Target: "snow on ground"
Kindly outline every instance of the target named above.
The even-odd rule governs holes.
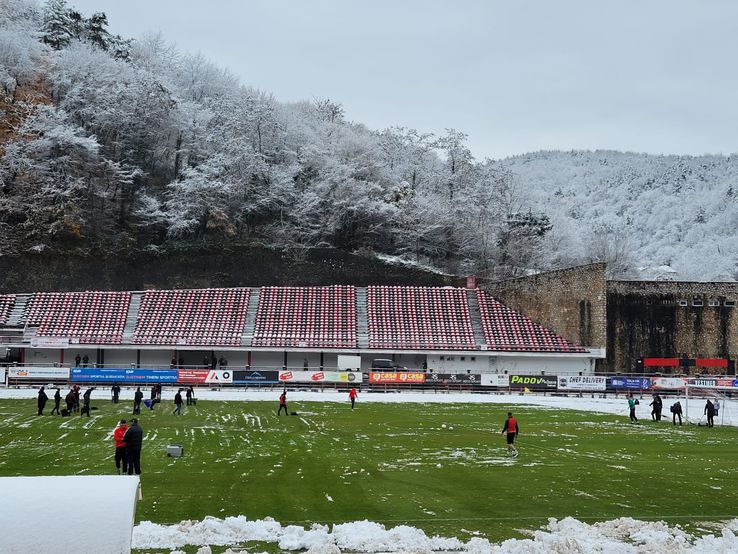
[[[570,409],[628,416],[628,405],[624,394],[612,395],[602,398],[598,394],[584,393],[580,399],[573,392],[571,396],[555,396],[532,393],[459,393],[403,391],[383,393],[373,392],[359,392],[358,406],[363,402],[396,403],[479,403],[500,404],[512,407],[516,405],[535,405],[549,408]],[[243,401],[272,401],[276,403],[282,389],[258,390],[243,388],[218,390],[196,389],[196,398],[204,400]],[[288,390],[288,402],[295,403],[308,401],[329,402],[348,402],[347,393],[333,390]],[[721,412],[716,419],[716,424],[738,426],[738,400],[721,399]],[[36,397],[38,388],[0,388],[0,399],[7,398],[31,399]],[[650,393],[644,393],[636,412],[639,418],[650,419]],[[689,402],[690,418],[696,420],[702,415],[704,403],[703,399],[691,398]],[[663,418],[672,419],[668,407],[679,399],[684,409],[686,405],[685,397],[666,397],[664,401]],[[92,395],[92,401],[110,400],[110,387],[102,385]],[[173,401],[177,389],[176,384],[164,388],[161,399]],[[124,388],[121,393],[121,400],[132,400],[135,388]],[[144,398],[148,398],[149,387],[141,387],[145,392]]]
[[[292,525],[284,526],[271,519],[251,521],[242,516],[223,519],[207,518],[202,521],[189,521],[167,526],[144,522],[135,527],[133,537],[133,548],[180,548],[186,545],[232,545],[252,541],[275,543],[283,550],[306,550],[312,554],[339,554],[345,552],[365,553],[396,552],[415,553],[452,552],[476,554],[542,554],[554,552],[559,554],[593,552],[616,554],[667,552],[674,554],[697,554],[738,552],[738,518],[721,524],[719,533],[696,537],[686,532],[677,525],[671,526],[663,522],[649,522],[626,518],[590,524],[571,518],[558,520],[551,518],[546,528],[533,532],[530,539],[511,539],[495,544],[483,538],[475,537],[467,541],[447,537],[429,536],[422,530],[404,525],[389,528],[377,523],[366,521],[337,524],[332,527],[316,524],[307,529]]]

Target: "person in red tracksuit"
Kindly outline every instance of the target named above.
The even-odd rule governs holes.
[[[519,432],[519,427],[517,421],[513,416],[512,412],[508,412],[508,416],[503,426],[501,434],[507,434],[507,441],[508,455],[514,457],[518,457],[518,452],[514,445],[515,438]]]
[[[357,396],[357,392],[355,388],[356,387],[352,387],[349,392],[349,397],[351,404],[351,409],[353,410]]]
[[[279,398],[279,407],[277,415],[281,415],[281,411],[284,409],[286,415],[290,415],[287,409],[287,402],[286,387]]]
[[[122,440],[128,428],[125,419],[121,419],[114,431],[113,436],[115,443],[115,462],[118,474],[126,474],[127,470],[127,463],[125,442]]]

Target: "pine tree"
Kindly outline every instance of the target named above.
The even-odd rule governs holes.
[[[59,50],[69,45],[74,35],[73,30],[74,24],[65,0],[47,0],[43,13],[42,40],[53,48]]]

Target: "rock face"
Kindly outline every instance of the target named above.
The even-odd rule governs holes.
[[[137,252],[127,255],[102,253],[81,255],[43,252],[36,254],[30,253],[21,257],[0,257],[0,292],[11,293],[46,291],[103,290],[140,290],[146,288],[195,288],[244,286],[353,284],[359,286],[385,284],[439,286],[449,285],[464,286],[458,278],[401,266],[386,264],[373,258],[346,253],[335,249],[320,249],[311,251],[299,259],[291,258],[273,250],[256,246],[181,250],[164,253]]]

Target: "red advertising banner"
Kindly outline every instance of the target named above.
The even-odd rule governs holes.
[[[679,367],[679,358],[643,358],[643,365],[647,367]]]
[[[426,374],[422,372],[371,372],[369,378],[369,383],[424,383],[426,380]]]
[[[181,383],[197,383],[202,384],[206,383],[210,370],[206,369],[185,370],[179,369],[177,375],[177,381]]]
[[[728,359],[696,359],[694,364],[698,367],[709,367],[728,368]]]

